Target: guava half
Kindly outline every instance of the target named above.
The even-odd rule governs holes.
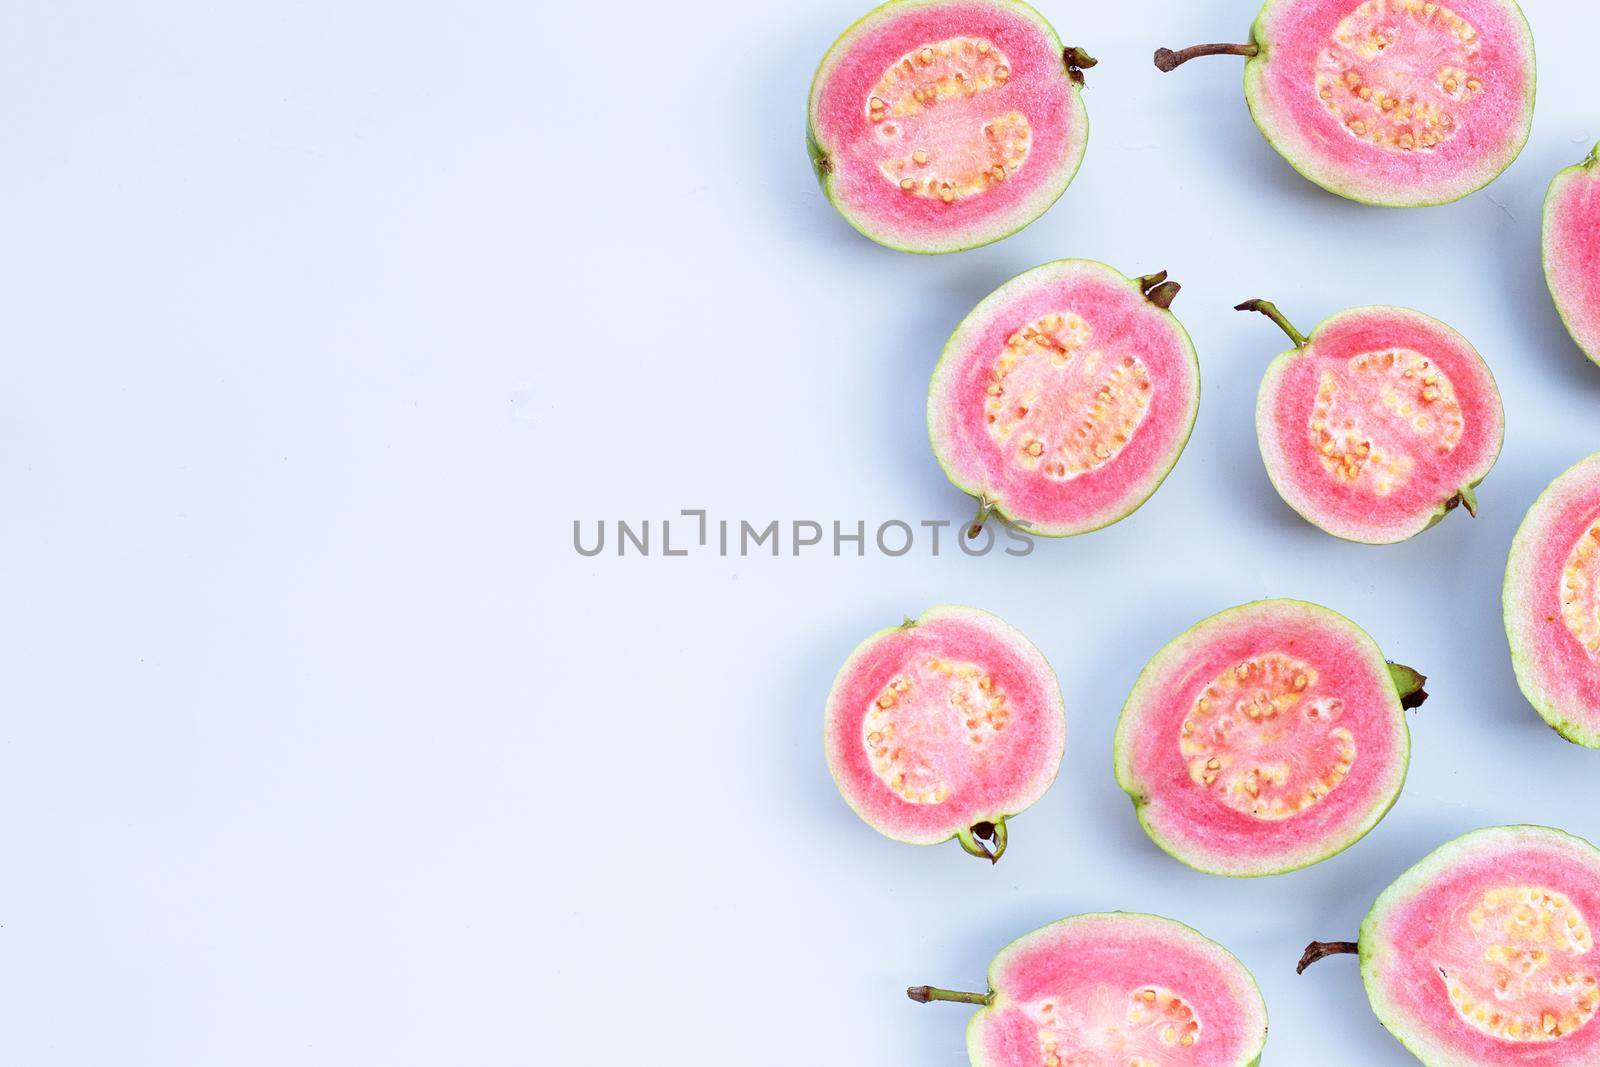
[[[1558,311],[1575,342],[1590,359],[1600,365],[1600,144],[1583,161],[1559,172],[1551,182],[1544,203],[1542,229],[1542,256],[1547,283]]]
[[[1058,771],[1065,745],[1065,714],[1056,677],[1038,649],[1019,632],[991,614],[967,607],[941,606],[869,637],[855,649],[837,675],[825,712],[825,747],[829,767],[844,799],[863,820],[888,837],[915,844],[935,844],[956,838],[967,853],[996,862],[1007,848],[1007,820],[1042,797]]]
[[[1259,444],[1269,477],[1285,501],[1308,521],[1341,538],[1371,544],[1397,543],[1424,531],[1458,506],[1477,515],[1476,487],[1495,464],[1503,439],[1503,408],[1498,388],[1487,364],[1464,337],[1440,321],[1410,309],[1382,306],[1347,309],[1323,321],[1306,338],[1269,301],[1251,300],[1237,307],[1272,317],[1296,345],[1270,363],[1259,392],[1256,419]]]
[[[913,1001],[966,1003],[981,1006],[967,1027],[968,1054],[972,1067],[1252,1067],[1258,1063],[1267,1035],[1266,1005],[1250,972],[1226,949],[1183,924],[1157,916],[1132,913],[1092,913],[1066,918],[1029,933],[1003,948],[989,965],[987,993],[966,993],[919,985],[906,990]]]
[[[1568,741],[1600,749],[1600,456],[1598,452],[1572,467],[1550,484],[1532,505],[1512,542],[1503,589],[1503,611],[1514,670],[1521,690],[1542,717]]]
[[[978,304],[953,332],[933,373],[927,406],[932,449],[950,480],[980,503],[972,536],[992,514],[1040,536],[1065,536],[1101,528],[1132,513],[1153,494],[1177,461],[1189,438],[1200,399],[1199,367],[1189,336],[1168,308],[1179,287],[1162,273],[1131,279],[1100,262],[1065,259],[1036,267],[1010,280]]]
[[[1313,864],[1349,847],[1375,826],[1398,798],[1409,762],[1409,734],[1403,711],[1425,700],[1425,678],[1410,668],[1387,662],[1366,632],[1341,615],[1312,603],[1281,599],[1255,602],[1226,610],[1199,623],[1164,647],[1141,672],[1117,723],[1114,756],[1117,781],[1130,796],[1141,824],[1155,843],[1182,862],[1204,872],[1240,877],[1281,873]]]
[[[850,224],[867,237],[892,248],[919,253],[953,252],[997,241],[1034,221],[1057,200],[1076,174],[1087,144],[1087,115],[1081,99],[1082,71],[1096,62],[1078,47],[1065,47],[1042,15],[1018,0],[890,0],[847,28],[823,57],[810,88],[807,147],[826,196]]]
[[[1256,124],[1271,145],[1302,175],[1339,196],[1380,206],[1411,207],[1451,202],[1488,184],[1517,158],[1530,132],[1535,93],[1534,46],[1526,20],[1513,0],[1266,0],[1245,43],[1200,45],[1178,51],[1162,48],[1154,55],[1157,67],[1166,72],[1197,56],[1224,54],[1245,56],[1245,98]]]
[[[1600,920],[1600,851],[1582,839],[1542,826],[1501,826],[1472,831],[1435,850],[1403,874],[1379,896],[1361,924],[1358,942],[1313,942],[1302,957],[1298,971],[1329,955],[1358,952],[1365,991],[1378,1020],[1416,1057],[1432,1067],[1471,1067],[1514,1064],[1524,1067],[1591,1067],[1600,1061],[1600,959],[1595,955],[1592,923]]]

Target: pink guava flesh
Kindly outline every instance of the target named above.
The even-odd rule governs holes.
[[[1012,233],[1045,212],[1071,182],[1085,151],[1088,126],[1078,86],[1055,32],[1034,9],[1010,0],[896,0],[872,11],[843,34],[824,57],[813,81],[809,107],[809,142],[826,194],[848,221],[865,235],[890,247],[919,252],[948,252],[987,243]]]
[[[1190,339],[1172,314],[1146,296],[1139,283],[1096,261],[1064,260],[1039,266],[1011,280],[984,300],[960,324],[945,347],[930,384],[928,421],[934,452],[954,484],[1033,533],[1054,536],[1082,533],[1115,522],[1140,507],[1172,469],[1188,440],[1199,403],[1199,369]]]
[[[1409,759],[1409,734],[1391,668],[1366,633],[1336,612],[1300,601],[1268,600],[1237,607],[1203,621],[1162,649],[1142,672],[1124,708],[1115,734],[1116,773],[1148,834],[1166,852],[1202,871],[1236,877],[1279,873],[1315,863],[1353,844],[1380,820],[1399,795]]]
[[[1418,1058],[1429,1064],[1570,1067],[1600,1063],[1600,960],[1594,952],[1593,923],[1600,921],[1600,853],[1586,842],[1557,830],[1533,826],[1504,826],[1475,831],[1442,846],[1405,873],[1379,897],[1360,928],[1361,968],[1369,1000],[1380,1021]]]
[[[1357,200],[1388,206],[1416,206],[1453,201],[1489,183],[1518,156],[1531,127],[1534,93],[1534,44],[1526,22],[1513,0],[1268,0],[1256,22],[1252,37],[1260,52],[1246,65],[1246,97],[1257,124],[1274,147],[1303,175],[1333,192]]]
[[[1429,316],[1399,307],[1364,307],[1340,312],[1318,326],[1308,344],[1283,354],[1268,368],[1258,397],[1257,420],[1259,443],[1269,476],[1287,503],[1308,520],[1338,537],[1369,543],[1392,543],[1411,537],[1435,523],[1485,477],[1497,459],[1503,436],[1503,412],[1498,388],[1485,362],[1461,334]]]
[[[1600,747],[1600,453],[1587,458],[1557,478],[1535,502],[1513,540],[1503,591],[1503,609],[1514,669],[1523,692],[1545,720],[1567,739],[1591,747]]]
[[[1053,781],[1065,748],[1065,717],[1056,678],[1040,652],[1020,633],[989,613],[963,607],[936,607],[910,623],[877,633],[857,647],[838,674],[826,707],[825,740],[828,763],[843,796],[860,817],[890,838],[920,844],[936,843],[967,834],[973,825],[999,822],[1033,804]]]
[[[1558,311],[1576,343],[1592,361],[1600,363],[1600,146],[1584,162],[1561,171],[1553,180],[1547,193],[1543,216],[1543,257],[1547,282]]]
[[[1245,1067],[1258,1059],[1266,1038],[1266,1009],[1256,983],[1241,963],[1223,948],[1182,924],[1156,916],[1115,913],[1082,915],[1062,920],[1015,941],[996,956],[989,970],[993,1004],[975,1017],[968,1031],[969,1058],[976,1067],[1073,1067],[1088,1065],[1160,1064],[1166,1067]]]

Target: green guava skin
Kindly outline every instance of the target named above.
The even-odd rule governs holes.
[[[1253,121],[1262,135],[1295,171],[1324,190],[1351,201],[1378,207],[1421,207],[1438,206],[1456,201],[1487,186],[1508,168],[1521,153],[1530,132],[1536,92],[1536,72],[1531,31],[1519,7],[1514,2],[1509,5],[1519,18],[1529,57],[1529,86],[1521,122],[1522,132],[1513,149],[1501,164],[1474,176],[1471,186],[1433,195],[1418,196],[1359,189],[1323,172],[1314,154],[1301,151],[1286,143],[1286,124],[1281,122],[1268,105],[1264,81],[1266,69],[1274,54],[1271,29],[1273,18],[1292,13],[1299,0],[1266,0],[1252,25],[1248,42],[1256,48],[1256,54],[1247,59],[1243,75],[1245,100]]]
[[[1323,606],[1304,601],[1281,599],[1272,601],[1314,611],[1365,635],[1373,656],[1386,668],[1379,676],[1388,681],[1401,722],[1398,784],[1387,802],[1371,812],[1365,828],[1346,841],[1336,843],[1293,864],[1256,869],[1225,870],[1197,863],[1152,823],[1148,813],[1149,800],[1145,783],[1132,778],[1131,750],[1136,739],[1119,718],[1113,744],[1113,767],[1115,779],[1132,802],[1138,821],[1147,835],[1163,852],[1192,869],[1203,873],[1239,878],[1258,878],[1289,873],[1312,866],[1353,847],[1381,822],[1401,796],[1409,769],[1410,744],[1409,727],[1403,716],[1407,700],[1415,695],[1425,697],[1422,687],[1426,678],[1412,668],[1385,660],[1370,636],[1352,621]],[[1140,696],[1142,688],[1156,670],[1164,653],[1206,626],[1255,609],[1264,602],[1258,601],[1239,605],[1206,618],[1173,639],[1145,666],[1124,706],[1124,715]]]
[[[1478,509],[1476,491],[1492,470],[1493,462],[1478,476],[1467,479],[1454,497],[1436,506],[1420,525],[1409,528],[1400,535],[1365,536],[1350,530],[1336,530],[1322,517],[1301,507],[1295,500],[1296,496],[1274,471],[1274,466],[1268,459],[1266,442],[1273,431],[1271,410],[1268,405],[1271,387],[1284,368],[1305,351],[1304,347],[1296,346],[1283,351],[1270,362],[1264,374],[1257,399],[1256,416],[1257,441],[1269,480],[1281,499],[1306,521],[1332,536],[1354,543],[1373,545],[1397,544],[1430,530],[1452,512],[1463,506],[1474,516]],[[1453,327],[1413,309],[1394,305],[1371,305],[1358,308],[1341,309],[1318,322],[1306,336],[1306,348],[1315,343],[1319,335],[1330,323],[1354,312],[1385,312],[1428,319],[1460,337]],[[1504,411],[1492,371],[1485,362],[1484,371],[1488,384],[1494,387],[1503,441]]]
[[[1198,356],[1190,334],[1169,307],[1156,307],[1182,346],[1193,385],[1186,417],[1168,455],[1143,495],[1123,510],[1109,510],[1099,521],[1062,527],[1035,523],[1012,513],[1003,499],[992,499],[949,461],[939,442],[941,413],[938,392],[943,364],[961,358],[968,342],[965,327],[997,298],[1031,275],[1051,269],[1092,268],[1123,281],[1131,292],[1146,298],[1139,278],[1129,278],[1105,262],[1087,259],[1064,259],[1041,264],[1007,280],[971,309],[948,338],[935,365],[928,389],[927,422],[931,446],[937,463],[951,484],[972,498],[979,507],[979,525],[991,517],[1029,536],[1063,538],[1099,531],[1133,515],[1152,499],[1176,467],[1191,438],[1202,395],[1202,376]]]
[[[1426,887],[1430,875],[1438,868],[1447,868],[1450,861],[1486,839],[1497,836],[1513,836],[1521,832],[1554,835],[1556,839],[1592,853],[1596,850],[1588,841],[1557,828],[1531,824],[1513,824],[1481,828],[1462,834],[1435,849],[1405,871],[1377,897],[1363,918],[1357,940],[1361,977],[1370,1005],[1379,1022],[1409,1052],[1425,1065],[1444,1067],[1459,1062],[1453,1050],[1440,1048],[1423,1034],[1416,1033],[1406,1026],[1403,1014],[1383,989],[1379,972],[1385,947],[1377,933],[1385,915],[1413,892]]]
[[[1576,345],[1592,363],[1600,366],[1600,345],[1593,341],[1586,344],[1580,335],[1582,332],[1569,314],[1560,293],[1561,283],[1556,276],[1551,260],[1550,251],[1560,220],[1556,218],[1557,196],[1568,182],[1589,176],[1600,163],[1600,144],[1597,144],[1585,159],[1558,172],[1548,186],[1541,217],[1541,258],[1544,276],[1558,315]]]
[[[1064,924],[1105,919],[1148,919],[1169,925],[1184,934],[1213,945],[1236,964],[1249,981],[1248,990],[1260,1004],[1264,1023],[1266,1019],[1266,1006],[1257,981],[1240,960],[1225,948],[1186,924],[1163,916],[1137,912],[1097,912],[1068,917],[1017,938],[1005,946],[992,958],[987,971],[987,984],[991,999],[998,995],[998,970],[1008,952],[1023,946],[1033,938]],[[992,1008],[983,1006],[970,1017],[965,1032],[969,1061],[973,1067],[1010,1067],[1010,1065],[990,1058],[982,1046],[980,1028],[985,1016]],[[1239,1062],[1239,1067],[1259,1067],[1269,1028],[1264,1024],[1259,1042],[1255,1042],[1250,1059]]]
[[[1037,209],[1009,226],[966,239],[957,238],[926,245],[911,244],[895,238],[850,208],[838,194],[829,150],[822,142],[811,107],[807,106],[806,145],[813,172],[827,200],[852,228],[873,242],[896,251],[922,255],[938,255],[984,247],[1014,235],[1042,217],[1067,190],[1081,167],[1084,154],[1081,150],[1057,176],[1046,198],[1037,204]],[[832,43],[816,69],[808,99],[814,105],[832,58],[850,45],[867,30],[898,13],[920,6],[943,3],[947,0],[888,0],[851,23]],[[1003,0],[1006,6],[1037,24],[1059,54],[1064,50],[1056,31],[1042,14],[1022,0]],[[1070,78],[1064,65],[1063,76],[1069,79],[1075,124],[1081,125],[1083,141],[1086,145],[1090,130],[1087,110],[1082,101],[1082,82]]]

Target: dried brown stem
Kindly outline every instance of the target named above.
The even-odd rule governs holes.
[[[1218,55],[1231,55],[1247,57],[1254,57],[1259,53],[1257,44],[1233,44],[1219,43],[1192,46],[1178,51],[1167,48],[1158,49],[1153,57],[1157,68],[1164,72],[1170,72],[1189,60],[1203,56]]]
[[[1308,945],[1296,968],[1296,973],[1301,974],[1311,965],[1331,955],[1346,954],[1355,954],[1359,952],[1359,943],[1349,941],[1327,942],[1314,941]]]

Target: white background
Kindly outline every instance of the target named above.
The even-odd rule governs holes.
[[[57,3],[8,10],[0,187],[0,603],[0,1060],[8,1064],[964,1064],[964,1008],[909,1004],[908,983],[981,987],[988,956],[1012,937],[1071,912],[1135,908],[1180,918],[1232,948],[1259,977],[1271,1011],[1270,1064],[1407,1063],[1367,1009],[1353,959],[1291,970],[1307,939],[1351,937],[1374,894],[1434,845],[1478,825],[1536,820],[1600,839],[1594,789],[1600,754],[1565,744],[1517,693],[1500,624],[1499,585],[1511,532],[1542,485],[1600,443],[1600,371],[1581,359],[1554,316],[1538,266],[1538,212],[1547,180],[1599,138],[1592,4],[1528,0],[1542,78],[1534,135],[1521,159],[1487,191],[1445,208],[1390,212],[1341,201],[1304,182],[1258,137],[1241,99],[1239,60],[1218,58],[1159,75],[1151,50],[1246,34],[1250,0],[1043,1],[1062,38],[1091,50],[1089,156],[1063,201],[1024,233],[981,251],[927,259],[859,239],[819,196],[802,148],[802,109],[813,66],[861,0],[606,5],[283,3],[266,5]],[[580,558],[572,521],[659,520],[691,507],[731,520],[964,520],[970,508],[934,465],[924,433],[925,384],[943,339],[974,301],[1020,270],[1065,255],[1102,259],[1133,275],[1167,268],[1185,287],[1174,308],[1198,346],[1206,388],[1193,441],[1165,487],[1129,521],[1016,558],[918,550],[905,557]],[[1405,795],[1380,827],[1346,854],[1290,876],[1235,882],[1191,872],[1149,844],[1111,775],[1111,731],[1137,670],[1164,641],[1222,606],[1287,594],[1331,605],[1432,678]],[[1274,495],[1257,458],[1251,411],[1262,368],[1286,343],[1268,321],[1230,308],[1254,296],[1275,299],[1304,329],[1343,306],[1392,301],[1443,317],[1479,346],[1504,388],[1509,434],[1475,521],[1459,513],[1410,543],[1377,549],[1338,542],[1302,522]],[[942,601],[993,609],[1033,638],[1059,671],[1069,714],[1069,750],[1056,787],[1012,826],[1012,849],[999,866],[881,839],[841,803],[821,757],[821,705],[838,664],[866,633]]]

